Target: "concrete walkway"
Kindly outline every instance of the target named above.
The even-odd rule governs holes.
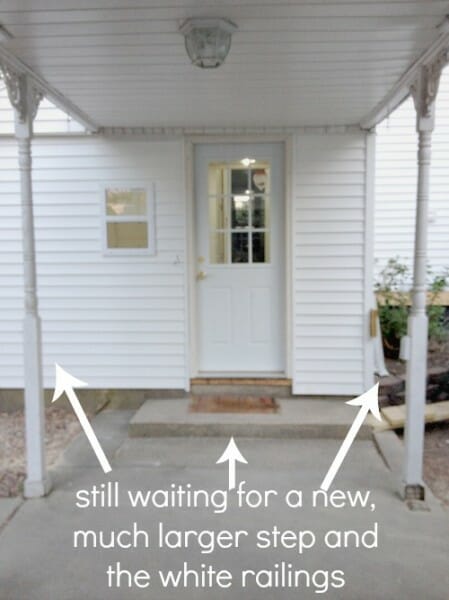
[[[125,498],[125,490],[170,489],[171,483],[209,491],[226,488],[227,465],[214,465],[228,442],[225,438],[162,438],[131,439],[126,436],[131,413],[124,411],[106,411],[96,417],[93,425],[113,466],[112,474],[104,476],[82,435],[76,439],[53,474],[54,490],[47,499],[28,501],[0,510],[0,518],[9,518],[0,531],[0,600],[131,600],[136,599],[173,600],[182,599],[243,600],[328,598],[350,600],[447,600],[449,587],[449,514],[432,501],[430,511],[409,511],[395,494],[395,480],[370,440],[356,441],[333,486],[342,490],[370,489],[377,510],[338,508],[286,508],[282,496],[289,488],[302,489],[307,498],[320,484],[340,444],[338,440],[307,440],[238,438],[237,442],[249,465],[238,465],[237,479],[246,481],[246,488],[275,489],[279,494],[268,509],[237,509],[233,498],[230,509],[224,514],[215,514],[211,507],[192,509],[131,509]],[[213,554],[202,553],[197,543],[185,550],[153,549],[73,549],[73,529],[112,530],[131,529],[133,522],[149,532],[151,545],[155,544],[158,522],[171,529],[246,530],[240,549],[219,549]],[[379,524],[379,549],[329,549],[320,544],[300,555],[296,549],[254,549],[255,534],[261,529],[272,530],[273,526],[294,531],[313,530],[319,541],[329,529],[364,531],[371,528],[376,520]],[[162,589],[157,576],[158,569],[181,567],[184,561],[197,568],[204,564],[231,571],[236,577],[231,589]],[[283,561],[296,569],[305,569],[315,577],[308,588],[303,578],[298,588],[260,589],[251,579],[245,589],[241,589],[239,575],[242,570],[273,570]],[[120,508],[75,508],[75,491],[117,480],[122,494]],[[153,575],[149,589],[107,589],[106,568],[118,562],[124,568],[135,571],[145,569]],[[318,571],[344,570],[345,587],[322,593],[326,577]]]

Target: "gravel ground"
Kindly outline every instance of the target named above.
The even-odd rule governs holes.
[[[0,447],[0,497],[16,496],[21,494],[23,482],[25,475],[25,457],[24,418],[23,411],[17,411],[12,413],[0,413],[0,439],[2,443]],[[81,430],[79,423],[74,413],[65,408],[58,407],[54,405],[46,409],[46,450],[47,464],[50,466],[56,463],[62,451],[68,444]]]
[[[424,460],[424,479],[434,493],[445,505],[449,507],[449,422],[447,421],[439,424],[428,425],[426,429]]]

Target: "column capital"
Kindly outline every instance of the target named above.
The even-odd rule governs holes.
[[[416,128],[418,132],[427,131],[432,131],[434,127],[435,113],[435,102],[438,92],[440,77],[443,69],[449,61],[449,51],[446,47],[434,59],[431,63],[421,66],[417,77],[410,87],[411,94],[414,102],[416,113]]]
[[[8,65],[7,63],[0,61],[0,69],[2,72],[8,95],[9,100],[15,111],[17,124],[31,126],[37,113],[40,102],[43,98],[43,94],[30,80],[25,74],[21,73]]]

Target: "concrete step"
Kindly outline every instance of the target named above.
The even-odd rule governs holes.
[[[207,413],[189,413],[190,399],[158,399],[147,400],[132,418],[129,425],[129,437],[144,437],[237,436],[277,438],[312,438],[343,439],[355,416],[357,408],[346,405],[343,400],[333,399],[295,399],[275,398],[281,407],[277,414]],[[372,422],[369,416],[359,433],[359,439],[370,439],[372,435]]]

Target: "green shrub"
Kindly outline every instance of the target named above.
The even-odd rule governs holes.
[[[379,295],[378,310],[383,339],[387,351],[390,347],[396,351],[399,345],[400,338],[407,334],[407,322],[409,311],[409,302],[410,290],[408,284],[410,277],[409,268],[400,262],[398,258],[393,258],[388,260],[387,264],[381,272],[375,286],[376,291]],[[447,338],[448,334],[447,324],[444,319],[445,307],[433,303],[439,294],[448,286],[449,272],[437,275],[428,270],[428,289],[430,294],[428,299],[427,312],[429,323],[429,339],[434,341],[441,342]]]
[[[445,315],[446,311],[445,306],[434,304],[434,302],[440,292],[444,291],[448,284],[448,274],[446,270],[444,274],[435,276],[432,278],[429,290],[430,294],[429,303],[427,307],[427,311],[429,322],[429,339],[440,343],[445,341],[448,336],[448,330],[447,323],[445,319]]]

